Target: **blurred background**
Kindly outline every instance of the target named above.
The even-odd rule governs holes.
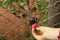
[[[38,18],[37,19],[37,23],[38,21],[39,26],[45,26],[59,28],[60,26],[60,0],[0,0],[0,40],[37,40],[32,36],[31,29],[31,25],[29,24],[30,16]],[[30,13],[29,8],[31,9],[31,15],[28,13]],[[30,2],[29,3],[29,1],[30,1]]]

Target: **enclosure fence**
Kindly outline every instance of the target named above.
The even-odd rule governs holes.
[[[11,11],[8,11],[4,8],[0,6],[0,35],[6,38],[6,40],[22,40],[20,37],[20,33],[19,35],[20,31],[20,25],[24,25],[23,24],[19,22],[23,21],[21,20],[14,15],[13,15]],[[40,22],[38,23],[40,24],[44,22],[44,21],[46,21],[56,16],[56,15],[60,15],[60,11],[56,13],[52,16],[44,20],[43,19],[43,22]],[[50,5],[51,6],[48,6],[47,10],[49,10],[49,8],[51,8],[55,6],[58,2],[60,3],[60,1],[57,1],[55,3]],[[54,25],[53,26],[60,24],[60,22],[58,23],[57,23]]]
[[[60,8],[59,4],[60,5],[60,1],[57,1],[51,4],[49,3],[49,6],[46,9],[48,11],[49,14],[53,14],[54,13],[54,15],[48,17],[48,18],[44,19],[42,22],[40,20],[39,25],[42,24],[44,22],[49,20],[52,20],[52,18],[56,17],[56,16],[60,15],[60,11],[59,8]],[[60,24],[60,22],[56,23],[53,25],[51,27],[55,26],[56,25]],[[54,8],[55,7],[54,12],[52,8]],[[58,7],[58,9],[56,9]],[[52,13],[51,11],[53,11]],[[49,13],[49,12],[51,12],[51,13]],[[58,19],[59,20],[60,18]],[[56,7],[56,6],[58,6]],[[50,10],[52,10],[50,11]],[[56,10],[56,11],[55,10]]]

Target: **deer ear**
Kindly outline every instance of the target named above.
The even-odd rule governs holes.
[[[30,0],[27,0],[27,4],[29,5],[30,4]]]
[[[27,12],[23,6],[17,5],[19,4],[15,2],[14,1],[13,6],[16,10],[16,11],[20,11],[24,13],[28,13]]]

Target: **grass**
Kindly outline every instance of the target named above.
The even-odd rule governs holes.
[[[41,1],[36,0],[36,3],[38,7],[39,12],[40,11],[42,15],[42,20],[41,18],[42,24],[40,25],[46,26],[48,23],[47,19],[45,22],[44,20],[48,18],[48,14],[47,9],[49,3],[45,0],[39,0]],[[43,21],[44,21],[44,22],[43,23]]]
[[[0,40],[6,40],[5,37],[0,35]]]

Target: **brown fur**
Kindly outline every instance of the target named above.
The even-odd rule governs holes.
[[[31,27],[28,25],[28,22],[29,22],[29,17],[27,15],[26,18],[19,18],[25,21],[25,23],[24,22],[21,22],[23,25],[20,25],[21,26],[21,30],[23,30],[21,31],[21,35],[24,35],[22,34],[22,31],[23,33],[26,33],[27,30],[30,30],[30,33],[31,33]],[[33,17],[36,17],[39,22],[40,18],[41,18],[41,15],[39,15],[40,13],[38,10],[34,11],[31,13]],[[12,4],[16,4],[14,6],[19,16],[22,15],[22,11],[19,8],[18,4],[16,2]],[[36,4],[34,2],[33,0],[31,0],[32,1],[30,5],[31,6],[31,8],[34,8],[35,7],[37,8]],[[28,5],[27,4],[24,7],[26,11],[28,12]],[[35,32],[38,32],[37,30]],[[41,35],[41,34],[38,34],[38,35]],[[26,14],[28,14],[27,12]],[[33,4],[33,5],[32,5]],[[25,20],[26,20],[26,21]]]

